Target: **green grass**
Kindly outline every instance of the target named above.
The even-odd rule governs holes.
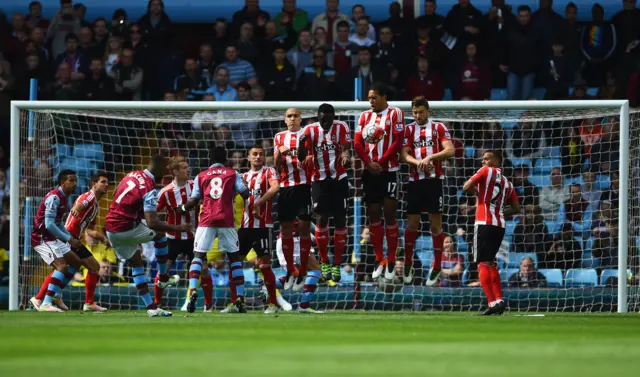
[[[316,316],[285,313],[277,317],[256,313],[245,315],[195,314],[191,315],[177,314],[171,318],[149,318],[141,312],[111,312],[103,315],[74,313],[0,312],[0,376],[96,376],[134,377],[159,376],[392,376],[536,376],[627,376],[637,374],[640,351],[640,315],[547,314],[543,317],[508,315],[501,317],[479,317],[469,314],[354,312],[339,312]]]

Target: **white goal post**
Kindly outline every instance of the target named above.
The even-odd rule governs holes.
[[[112,117],[126,119],[135,112],[137,119],[153,119],[158,112],[179,116],[183,113],[199,111],[226,111],[247,110],[273,112],[295,107],[312,117],[323,102],[94,102],[82,101],[74,102],[52,101],[11,101],[10,200],[10,263],[9,310],[19,310],[20,280],[19,276],[21,248],[21,201],[26,200],[21,196],[21,148],[25,148],[25,141],[32,142],[36,136],[30,129],[26,138],[24,129],[32,122],[30,112],[53,112],[77,114],[108,113]],[[434,120],[455,120],[462,117],[469,122],[496,119],[503,121],[518,122],[523,111],[530,111],[531,115],[550,120],[578,117],[590,113],[619,117],[620,133],[619,168],[619,181],[620,185],[618,218],[620,222],[617,241],[618,262],[617,310],[620,314],[628,311],[628,286],[624,282],[628,281],[627,263],[629,244],[629,227],[631,223],[629,213],[631,184],[630,179],[630,147],[630,123],[629,102],[625,100],[599,100],[595,101],[488,101],[430,102]],[[369,102],[330,102],[339,114],[352,116],[370,108]],[[389,103],[406,111],[406,117],[410,119],[411,103],[407,101]]]

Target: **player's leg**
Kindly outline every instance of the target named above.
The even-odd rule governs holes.
[[[87,270],[87,274],[85,280],[85,302],[83,306],[83,311],[88,312],[92,311],[99,312],[107,311],[107,309],[95,303],[95,292],[97,285],[100,266],[98,262],[92,254],[84,246],[78,250],[74,251],[81,260],[82,264]]]
[[[278,306],[276,288],[276,280],[275,275],[272,269],[271,255],[272,235],[272,230],[269,228],[251,230],[254,234],[253,241],[253,248],[256,253],[258,266],[267,292],[268,300],[269,305],[265,311],[265,314],[272,314],[276,312]]]
[[[384,231],[382,224],[382,210],[386,189],[384,180],[379,176],[374,176],[369,171],[365,170],[362,175],[362,182],[367,213],[369,220],[370,239],[376,256],[376,266],[372,274],[374,280],[381,276],[387,263],[383,253]]]
[[[234,303],[239,313],[247,313],[244,303],[244,298],[245,294],[243,266],[244,255],[239,253],[239,242],[237,230],[234,228],[217,228],[217,232],[219,240],[219,247],[221,251],[226,253],[229,261],[229,265],[231,276],[230,285],[234,287],[236,291],[237,297]]]
[[[62,285],[59,286],[60,290],[55,296],[53,301],[56,306],[61,309],[65,311],[70,310],[65,304],[62,299],[62,292],[67,285],[71,282],[74,277],[75,273],[78,271],[82,264],[82,260],[78,257],[76,253],[71,251],[70,247],[68,244],[56,241],[57,246],[60,251],[67,266],[62,282]]]
[[[298,226],[298,233],[300,237],[300,266],[298,276],[294,284],[293,289],[297,291],[303,289],[304,285],[304,279],[307,273],[307,266],[312,245],[311,236],[311,191],[309,185],[300,185],[295,187],[295,199],[298,206],[297,216],[299,221]]]
[[[295,199],[292,186],[285,188],[281,188],[278,197],[278,218],[280,222],[280,227],[282,243],[282,250],[283,256],[286,261],[287,274],[285,278],[284,289],[291,289],[295,281],[295,270],[293,261],[294,243],[293,237],[294,221],[297,216],[297,207],[295,204]]]
[[[338,283],[341,279],[341,264],[348,234],[346,225],[347,201],[349,190],[347,179],[346,178],[337,182],[337,189],[334,195],[332,209],[332,213],[334,220],[335,229],[334,234],[334,256],[333,265],[331,271],[333,281]]]
[[[207,263],[207,258],[206,254],[211,250],[216,236],[216,229],[209,227],[198,227],[194,239],[194,257],[191,262],[189,270],[189,285],[187,311],[191,313],[195,312],[198,297],[197,292],[198,284],[203,273],[210,274]]]
[[[314,256],[310,255],[308,263],[308,273],[305,279],[304,288],[303,293],[301,297],[300,302],[298,309],[298,313],[324,313],[310,308],[310,302],[313,298],[316,290],[318,282],[321,276],[320,266]]]
[[[386,172],[382,174],[385,178],[385,196],[383,204],[383,212],[385,221],[387,245],[388,249],[387,254],[387,265],[385,271],[385,279],[392,280],[395,276],[395,262],[398,245],[399,231],[396,219],[397,201],[397,195],[399,191],[399,184],[397,180],[397,176],[395,172]]]
[[[329,280],[331,277],[331,267],[329,263],[328,246],[329,248],[329,234],[328,223],[329,221],[327,203],[330,198],[331,192],[331,188],[327,186],[328,181],[317,181],[312,183],[311,191],[313,204],[313,209],[315,216],[315,233],[316,243],[320,257],[322,275],[325,280]]]
[[[62,257],[54,259],[51,265],[55,270],[51,276],[50,282],[47,288],[47,291],[41,304],[37,311],[62,312],[65,310],[54,305],[55,296],[61,294],[64,283],[65,276],[68,272],[68,266]]]
[[[154,282],[154,301],[160,306],[162,302],[164,291],[167,286],[177,284],[180,278],[178,275],[170,276],[168,272],[169,272],[172,266],[177,259],[179,255],[187,253],[192,254],[193,252],[193,240],[185,240],[167,239],[166,246],[166,257],[164,257],[163,243],[161,238],[157,241],[154,241],[154,252],[157,261],[160,259],[165,260],[162,270],[162,272],[159,266]]]
[[[168,240],[164,232],[157,232],[153,239],[154,243],[154,252],[156,259],[158,271],[158,281],[156,285],[163,290],[168,287],[177,284],[179,280],[179,275],[169,276],[168,271],[168,264],[167,264],[169,257]]]
[[[435,286],[440,277],[444,240],[445,236],[442,230],[443,194],[442,180],[430,179],[424,181],[429,185],[425,191],[426,195],[425,199],[427,207],[426,209],[429,214],[430,229],[432,237],[434,252],[434,258],[433,265],[430,269],[428,278],[426,282],[426,286]]]
[[[173,314],[158,307],[151,297],[149,288],[145,273],[144,267],[145,263],[142,257],[142,254],[140,250],[136,250],[132,253],[126,248],[120,250],[116,250],[116,252],[121,258],[125,254],[129,254],[131,255],[129,260],[132,267],[132,278],[138,292],[147,310],[147,314],[152,317],[157,316],[170,316]],[[130,250],[134,250],[135,246],[130,246]]]
[[[405,284],[412,284],[414,270],[413,266],[415,245],[418,234],[421,228],[421,214],[423,210],[426,193],[421,185],[425,181],[414,181],[408,183],[406,196],[407,204],[407,227],[404,236],[404,247],[405,265],[403,271],[403,280]]]
[[[46,295],[48,289],[51,282],[51,279],[55,271],[55,269],[47,275],[44,280],[37,294],[30,298],[30,303],[33,309],[37,311],[42,303]]]
[[[481,315],[488,315],[501,314],[504,309],[502,297],[501,287],[495,287],[494,274],[494,269],[497,273],[497,267],[495,263],[495,257],[502,239],[497,243],[493,238],[497,236],[496,232],[492,232],[494,226],[481,225],[477,225],[474,234],[474,255],[475,259],[478,264],[479,279],[488,302],[488,307]],[[498,275],[498,285],[500,285],[499,273]],[[495,296],[498,292],[500,297]]]

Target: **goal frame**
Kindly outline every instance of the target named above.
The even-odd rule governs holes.
[[[10,231],[10,265],[9,288],[9,310],[19,310],[19,265],[20,245],[19,241],[20,231],[20,151],[21,145],[20,124],[20,111],[37,110],[130,110],[162,111],[170,108],[173,111],[261,110],[285,110],[293,107],[303,110],[316,110],[323,102],[173,102],[169,103],[157,101],[143,102],[109,101],[104,102],[82,101],[73,102],[59,101],[11,101],[10,144]],[[630,154],[629,100],[610,100],[584,101],[562,100],[560,101],[435,101],[429,103],[431,110],[507,110],[602,109],[619,109],[620,123],[619,178],[621,187],[619,199],[618,219],[627,219],[627,226],[618,226],[618,276],[617,309],[618,313],[627,313],[628,290],[626,282],[627,278],[629,182]],[[326,101],[331,103],[337,111],[352,110],[364,111],[371,108],[367,101]],[[411,101],[392,101],[388,104],[410,112]],[[33,142],[32,117],[30,112],[28,140]]]

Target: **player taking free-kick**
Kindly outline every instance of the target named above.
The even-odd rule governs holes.
[[[146,307],[148,316],[171,316],[172,313],[159,308],[150,295],[144,269],[144,263],[141,253],[137,246],[154,240],[154,252],[156,256],[159,273],[165,274],[167,270],[165,256],[168,254],[166,232],[186,232],[191,230],[191,224],[171,225],[157,219],[158,192],[155,188],[156,182],[160,180],[166,169],[166,163],[163,156],[156,155],[151,158],[148,168],[143,171],[134,171],[125,176],[116,189],[105,222],[105,228],[110,242],[118,257],[125,260],[131,260],[133,281]],[[171,283],[171,279],[165,282],[158,282],[165,287]],[[142,223],[143,217],[146,221],[146,225]]]
[[[414,248],[420,226],[421,213],[428,212],[434,250],[434,261],[426,283],[427,286],[435,286],[440,275],[444,240],[444,235],[442,231],[443,187],[444,172],[442,166],[443,161],[454,156],[455,150],[449,132],[444,124],[431,121],[429,117],[429,105],[427,100],[421,96],[415,98],[412,102],[412,111],[415,121],[406,126],[404,146],[401,155],[401,159],[410,165],[410,173],[407,196],[407,228],[405,232],[405,266],[403,276],[404,283],[409,284],[413,281],[413,266]]]
[[[197,220],[196,212],[192,210],[185,213],[177,213],[175,209],[188,201],[193,190],[194,182],[190,179],[191,175],[190,167],[183,156],[176,156],[169,159],[168,168],[174,178],[172,182],[159,191],[157,212],[166,211],[167,216],[166,221],[169,225],[196,224]],[[165,283],[171,279],[168,272],[179,255],[185,255],[189,261],[193,259],[193,248],[194,238],[193,229],[185,232],[167,232],[167,254],[156,256],[158,263],[167,263],[163,274],[158,271],[154,284],[154,301],[161,306]],[[202,276],[201,283],[205,298],[205,307],[212,307],[212,287],[213,283],[210,276]],[[179,277],[173,277],[175,281]]]
[[[189,286],[187,311],[192,314],[195,310],[198,296],[196,292],[198,281],[202,275],[210,276],[207,262],[206,253],[211,250],[215,239],[219,239],[219,250],[228,255],[232,279],[230,283],[236,290],[238,297],[234,303],[240,312],[247,313],[244,304],[244,278],[242,266],[243,256],[238,253],[239,247],[238,233],[234,223],[234,199],[237,192],[246,200],[249,196],[249,191],[240,174],[233,169],[226,167],[227,157],[227,151],[221,147],[217,147],[212,150],[212,165],[206,170],[199,173],[194,182],[194,189],[188,202],[175,209],[181,214],[193,210],[202,199],[202,210],[195,236],[194,247],[194,254],[189,271]]]
[[[388,88],[383,84],[375,83],[367,94],[372,109],[362,113],[359,118],[355,134],[354,149],[365,165],[365,169],[362,174],[362,185],[370,224],[371,240],[376,257],[377,266],[372,275],[375,280],[384,273],[385,279],[392,280],[395,275],[395,261],[398,243],[398,226],[396,220],[398,181],[397,173],[399,169],[398,155],[402,148],[404,137],[404,115],[401,109],[389,106],[387,102]],[[385,136],[377,144],[372,144],[365,141],[362,134],[367,127],[381,127],[385,132]],[[384,258],[383,247],[384,234],[381,220],[383,212],[385,221],[388,252],[387,259]]]
[[[520,204],[513,184],[504,177],[500,168],[501,162],[501,156],[496,151],[488,151],[483,154],[482,161],[482,168],[464,184],[463,190],[470,193],[475,192],[477,201],[473,251],[475,260],[478,264],[479,279],[490,306],[481,315],[503,314],[506,306],[503,299],[500,276],[495,262],[495,258],[505,235],[505,218],[520,212]],[[510,205],[505,209],[506,204]]]
[[[107,173],[102,171],[98,171],[91,178],[92,187],[91,190],[79,196],[76,200],[65,223],[65,228],[70,235],[77,239],[81,239],[82,235],[85,230],[90,237],[101,241],[110,247],[109,241],[105,235],[95,229],[95,219],[99,211],[99,201],[103,195],[107,192],[109,183]],[[108,310],[96,304],[94,300],[95,292],[98,280],[99,264],[89,250],[83,246],[72,251],[81,259],[83,265],[88,271],[85,281],[85,302],[83,306],[83,311],[87,312],[92,311],[100,312]],[[38,294],[29,301],[36,309],[44,298],[48,289],[53,273],[51,273],[44,281]]]
[[[335,120],[335,111],[333,106],[325,103],[318,108],[318,122],[306,126],[300,140],[298,151],[298,160],[305,160],[309,150],[312,154],[314,163],[311,192],[313,200],[313,209],[316,215],[315,237],[320,256],[322,274],[325,280],[340,281],[341,258],[344,251],[347,235],[346,221],[347,201],[349,190],[345,166],[349,164],[351,159],[349,150],[352,141],[348,125],[341,121]],[[334,251],[333,268],[329,264],[328,250],[329,240],[329,232],[328,227],[329,217],[333,217],[335,226],[334,239]]]
[[[299,110],[290,107],[285,114],[285,122],[288,130],[277,133],[274,139],[274,157],[276,168],[280,174],[280,192],[278,200],[278,217],[280,222],[284,256],[287,262],[287,272],[283,289],[288,290],[293,287],[295,291],[303,290],[311,245],[310,231],[311,227],[311,198],[310,187],[312,170],[308,168],[311,164],[312,156],[307,156],[304,162],[298,159],[298,152],[299,142],[304,132],[301,126],[302,117]],[[301,261],[297,279],[295,275],[295,267],[293,261],[294,246],[293,233],[293,224],[296,219],[300,220],[297,226],[300,237],[300,255]]]

